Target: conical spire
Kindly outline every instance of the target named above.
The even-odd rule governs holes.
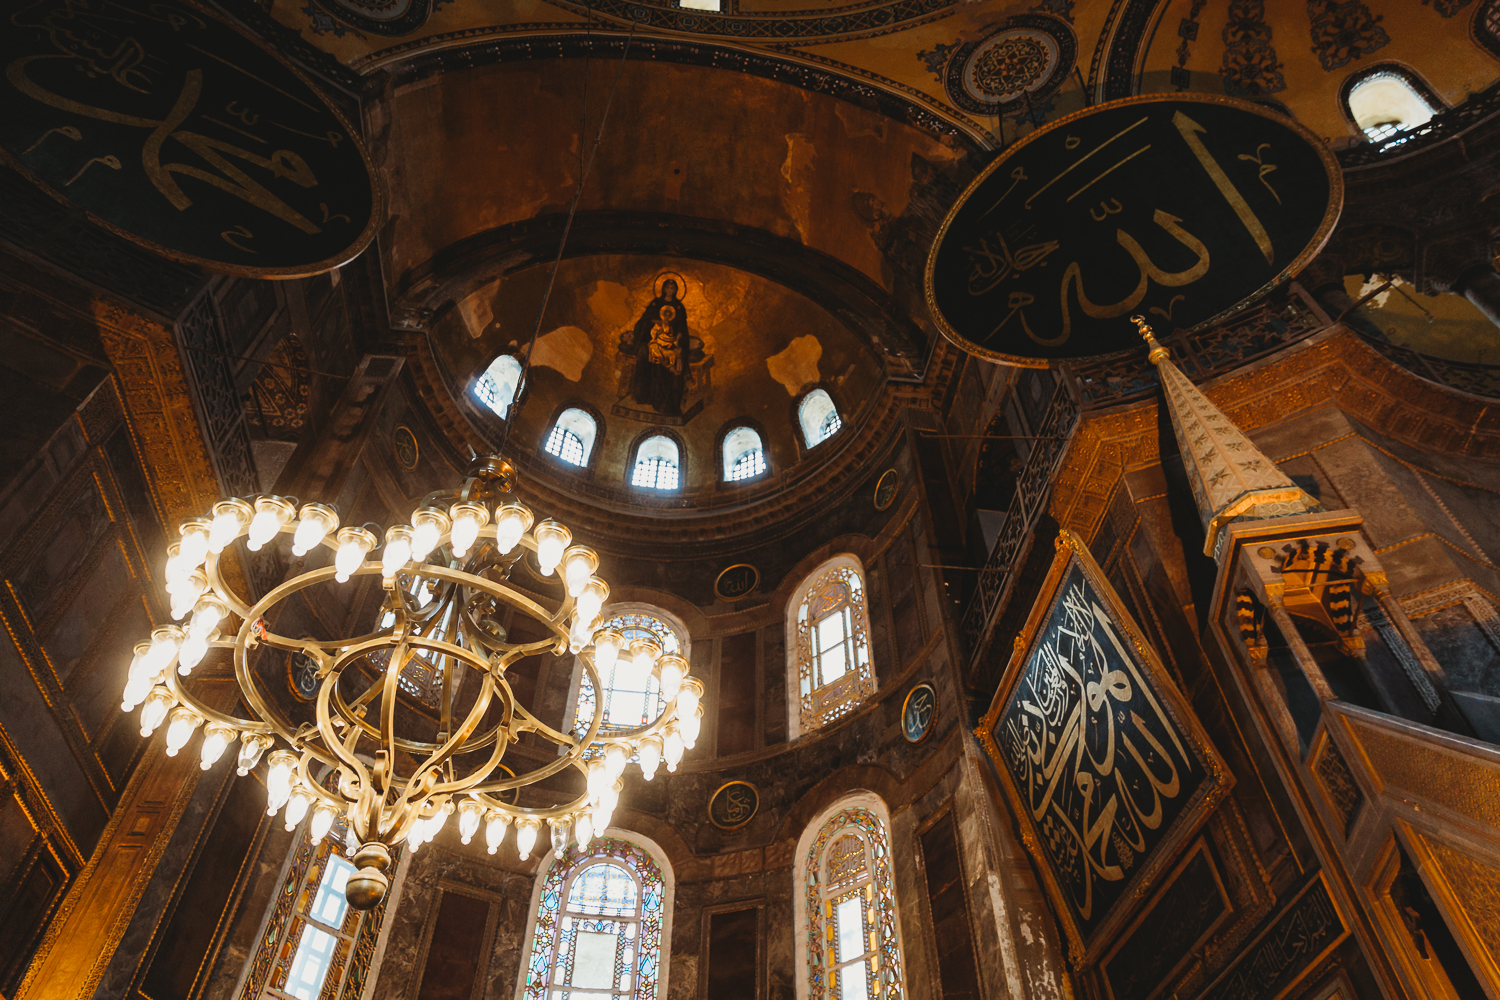
[[[1143,316],[1131,317],[1150,347],[1149,360],[1157,367],[1183,460],[1205,530],[1205,554],[1217,557],[1225,526],[1234,521],[1289,516],[1323,510],[1323,506],[1290,480],[1278,467],[1255,447],[1248,437],[1193,385],[1170,360],[1168,351],[1157,343]]]

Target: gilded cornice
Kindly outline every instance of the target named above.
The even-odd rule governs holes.
[[[1240,428],[1248,432],[1329,404],[1381,433],[1427,451],[1500,461],[1500,412],[1486,401],[1424,380],[1375,352],[1346,327],[1338,326],[1253,365],[1200,387],[1203,394]],[[1050,510],[1059,525],[1092,540],[1101,524],[1110,499],[1126,471],[1161,461],[1157,403],[1153,401],[1085,414],[1054,481]]]
[[[101,341],[117,376],[134,445],[142,460],[154,503],[164,525],[170,526],[183,517],[206,512],[220,496],[220,489],[196,418],[173,330],[107,300],[95,299],[90,305]]]

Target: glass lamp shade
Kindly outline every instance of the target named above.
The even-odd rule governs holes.
[[[202,770],[209,770],[237,738],[237,733],[233,728],[217,723],[212,723],[204,727],[204,735],[200,750],[200,766]]]
[[[412,520],[411,559],[417,562],[425,561],[436,547],[442,535],[446,534],[451,526],[451,522],[447,514],[440,510],[428,507],[414,512]]]
[[[584,583],[575,598],[575,611],[580,620],[590,623],[596,620],[609,594],[609,586],[597,577],[590,577]]]
[[[607,673],[613,668],[619,655],[624,639],[622,633],[612,627],[596,631],[593,636],[594,656],[594,663],[597,670]]]
[[[324,538],[338,526],[337,513],[329,506],[317,503],[310,503],[302,506],[298,524],[293,536],[292,552],[296,556],[302,556],[321,544]]]
[[[281,527],[291,521],[293,514],[293,505],[282,497],[264,496],[257,499],[255,503],[255,514],[251,519],[247,537],[247,547],[252,551],[258,551],[280,531]]]
[[[195,568],[202,565],[210,549],[210,534],[212,522],[204,518],[190,518],[182,523],[179,530],[181,534],[178,556],[186,565]]]
[[[533,523],[534,515],[528,508],[516,503],[507,503],[498,508],[496,515],[496,545],[502,556],[510,552]]]
[[[335,558],[336,582],[345,582],[360,568],[369,552],[375,547],[377,541],[374,535],[364,528],[349,526],[339,530],[336,537],[338,547]]]
[[[175,756],[191,739],[202,719],[190,709],[180,706],[170,712],[166,741],[166,755]]]
[[[254,512],[249,503],[237,498],[218,501],[212,509],[213,516],[210,523],[208,550],[216,554],[222,551],[238,534],[253,517]]]
[[[536,842],[539,830],[539,824],[537,820],[530,818],[524,818],[516,822],[516,841],[519,859],[523,861],[528,860]]]
[[[295,830],[307,813],[315,798],[314,793],[298,783],[291,791],[287,801],[284,816],[284,829],[289,832]]]
[[[565,585],[570,596],[577,598],[598,567],[599,561],[597,554],[590,548],[580,545],[576,545],[567,549],[563,554],[562,561]]]
[[[488,853],[495,854],[503,840],[509,822],[505,814],[495,811],[489,811],[485,818],[485,834]]]
[[[387,529],[385,547],[382,559],[382,577],[387,580],[393,579],[396,575],[412,558],[412,528],[405,525],[398,525]]]
[[[245,776],[256,766],[265,750],[269,748],[272,743],[271,737],[258,733],[248,733],[242,739],[236,762],[238,776]]]
[[[571,540],[571,532],[564,525],[550,519],[537,524],[533,530],[536,546],[538,566],[543,576],[550,576],[556,569],[566,548]]]
[[[685,677],[681,682],[676,697],[678,716],[683,717],[690,716],[699,707],[704,689],[702,682],[694,677]]]
[[[330,831],[338,815],[338,809],[329,802],[319,802],[314,809],[309,828],[309,835],[314,843],[321,841]]]
[[[166,718],[170,709],[175,703],[175,699],[165,687],[154,687],[147,695],[141,709],[141,736],[150,737]]]
[[[684,658],[675,654],[669,654],[661,657],[658,663],[662,697],[672,700],[678,697],[683,679],[687,672],[688,664]]]
[[[459,803],[457,811],[459,816],[459,830],[462,844],[468,845],[478,830],[484,813],[484,806],[475,799],[465,799]]]
[[[643,776],[646,781],[652,781],[662,760],[663,745],[661,740],[653,736],[641,738],[638,749],[639,762]]]
[[[268,767],[266,779],[268,798],[268,815],[274,816],[288,801],[295,777],[295,770],[298,760],[296,755],[287,750],[279,750],[272,753],[267,761]]]
[[[481,504],[466,502],[452,504],[449,513],[452,524],[450,539],[451,552],[455,557],[463,558],[476,540],[479,532],[489,521],[488,509]]]

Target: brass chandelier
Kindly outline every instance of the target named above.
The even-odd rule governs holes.
[[[208,770],[238,740],[238,773],[245,776],[265,757],[269,815],[284,811],[286,829],[293,830],[311,811],[310,832],[316,840],[328,835],[341,815],[346,821],[346,849],[357,869],[344,889],[350,906],[367,910],[387,895],[392,849],[404,841],[413,850],[434,837],[456,811],[461,839],[467,845],[483,825],[488,852],[495,853],[512,826],[521,860],[528,859],[546,822],[554,849],[586,844],[608,827],[622,788],[622,773],[633,758],[649,781],[662,761],[672,771],[700,732],[703,688],[681,656],[664,652],[658,643],[599,625],[609,586],[596,575],[599,557],[554,519],[539,520],[515,498],[511,463],[491,455],[456,489],[426,496],[407,524],[389,527],[381,539],[365,527],[341,526],[334,507],[268,495],[220,500],[209,517],[187,519],[169,550],[164,582],[174,620],[134,648],[122,709],[141,707],[141,733],[147,737],[166,722],[166,753],[176,756],[202,727],[201,766]],[[297,639],[274,631],[277,607],[304,590],[379,575],[384,595],[377,626],[365,634],[329,640]],[[593,696],[591,717],[584,719],[582,694],[572,733],[545,724],[517,701],[507,672],[525,656],[577,654]],[[220,558],[241,537],[252,552],[271,543],[285,534],[306,568],[252,603],[225,582]],[[306,655],[316,666],[315,719],[295,723],[267,695],[251,656],[261,646]],[[255,718],[242,719],[214,710],[186,689],[184,679],[215,648],[231,650],[241,699]],[[402,671],[418,655],[442,678],[436,734],[414,731],[415,714],[399,695]],[[643,692],[655,719],[631,729],[606,724],[606,677]],[[518,792],[570,769],[581,773],[586,790],[550,807],[520,806]],[[562,599],[551,609],[519,588],[510,576],[529,552],[543,577],[561,576]],[[517,775],[501,763],[509,747],[528,733],[557,746],[555,759]],[[498,620],[507,607],[541,627],[542,640],[512,643]]]

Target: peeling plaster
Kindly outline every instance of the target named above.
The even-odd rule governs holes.
[[[817,382],[820,378],[818,364],[823,352],[823,348],[818,338],[812,335],[803,335],[795,339],[782,351],[767,358],[766,363],[771,376],[783,386],[789,395],[794,397],[800,393],[804,386]]]
[[[584,369],[593,355],[593,342],[584,330],[575,326],[562,326],[542,336],[537,340],[533,362],[536,366],[553,368],[570,381],[577,382],[581,379]]]
[[[478,288],[459,303],[458,308],[470,338],[479,338],[493,320],[493,301],[500,282],[498,278]]]

